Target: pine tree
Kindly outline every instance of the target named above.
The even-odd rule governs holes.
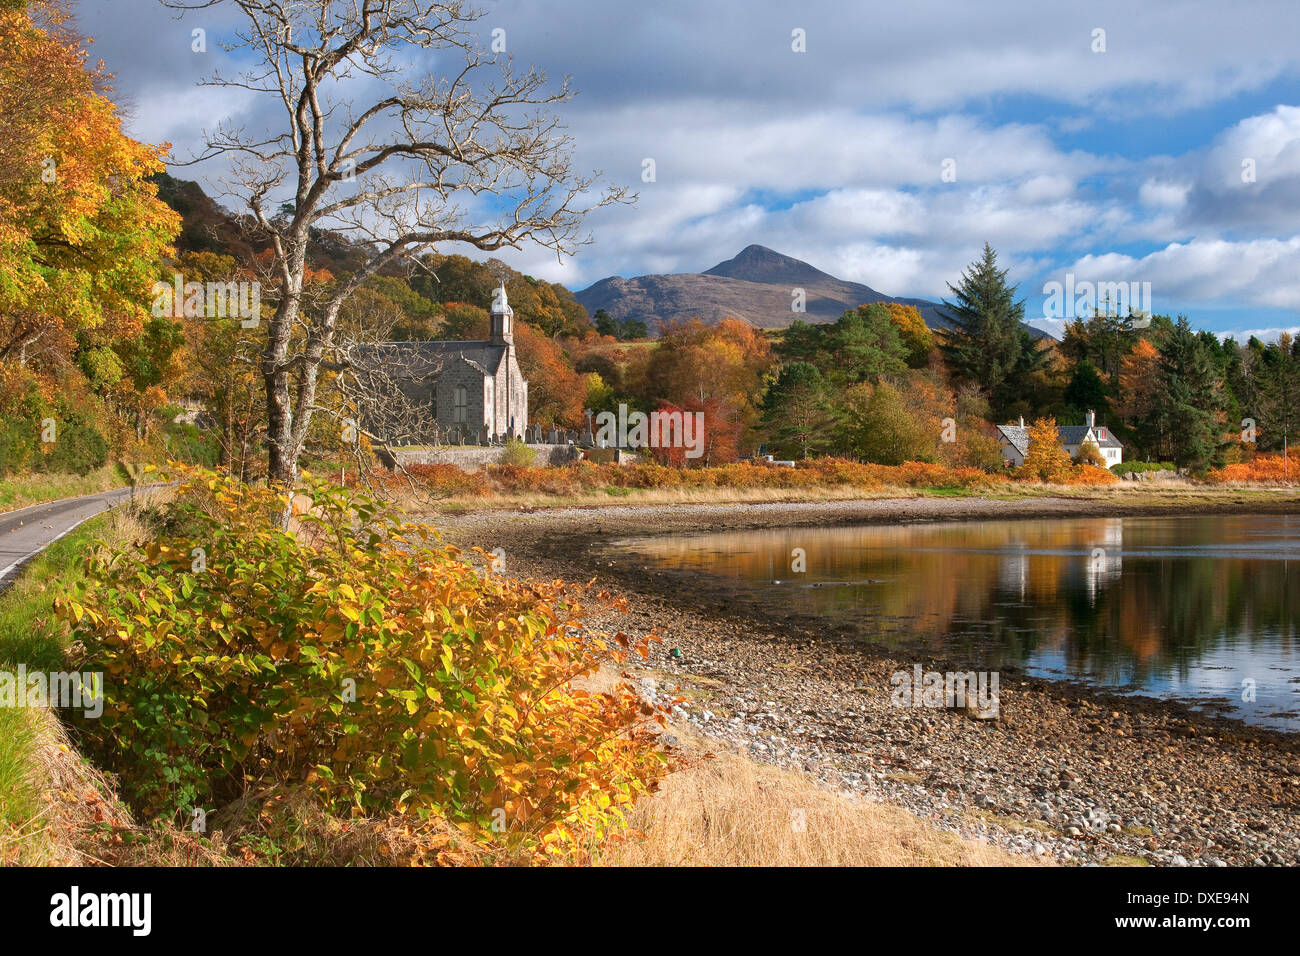
[[[949,285],[956,302],[944,301],[944,316],[953,324],[940,348],[955,380],[976,383],[988,393],[995,416],[1002,417],[1016,401],[1025,399],[1026,376],[1042,365],[1043,355],[1035,348],[1032,338],[1023,323],[1024,302],[1015,300],[1016,287],[1007,285],[1007,270],[998,270],[996,252],[986,242],[981,259],[966,268],[958,286]]]
[[[1168,438],[1174,463],[1197,472],[1205,471],[1221,457],[1222,448],[1217,433],[1216,416],[1220,401],[1217,370],[1201,338],[1194,332],[1185,316],[1180,316],[1163,346],[1160,365],[1161,379],[1160,393],[1155,406],[1161,433]]]
[[[826,448],[831,436],[831,419],[826,384],[819,370],[810,362],[794,362],[783,367],[776,381],[770,386],[763,403],[763,426],[778,451],[805,459]]]
[[[1266,351],[1260,378],[1259,398],[1260,416],[1259,426],[1261,447],[1280,452],[1294,444],[1296,423],[1300,409],[1300,358],[1297,354],[1300,341],[1293,342],[1288,333],[1282,333],[1276,346],[1270,346]]]
[[[903,343],[897,327],[884,307],[877,303],[845,312],[833,327],[832,342],[834,365],[830,372],[832,377],[852,383],[877,380],[881,375],[906,371],[907,348]]]
[[[1091,410],[1097,413],[1101,421],[1105,421],[1109,407],[1109,401],[1106,386],[1096,369],[1090,361],[1083,359],[1076,366],[1070,381],[1066,386],[1063,397],[1075,419],[1074,424],[1082,423],[1084,412]]]

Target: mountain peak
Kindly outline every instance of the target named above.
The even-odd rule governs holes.
[[[750,244],[733,258],[720,263],[703,274],[761,283],[787,283],[810,282],[831,277],[807,263],[758,244]]]

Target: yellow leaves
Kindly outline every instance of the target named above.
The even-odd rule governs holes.
[[[667,772],[654,743],[637,729],[658,714],[631,694],[594,693],[571,686],[575,678],[611,660],[600,639],[571,635],[565,628],[581,628],[580,589],[560,582],[541,584],[482,578],[451,550],[425,550],[413,556],[386,539],[366,551],[326,535],[310,543],[267,527],[258,516],[274,512],[271,493],[209,476],[189,493],[215,512],[203,533],[223,559],[185,602],[147,601],[190,571],[170,564],[169,554],[187,555],[192,542],[161,539],[151,543],[158,562],[140,579],[143,554],[135,550],[96,570],[88,594],[63,610],[113,680],[104,725],[127,762],[183,729],[206,764],[186,765],[184,782],[200,794],[236,766],[249,789],[319,771],[320,799],[334,811],[363,815],[405,813],[420,819],[445,818],[477,842],[532,859],[579,859],[592,832],[610,830],[631,793],[644,792]],[[207,701],[205,719],[140,703],[131,693],[146,674],[149,692]],[[345,529],[355,526],[340,494],[317,494],[312,519]],[[610,646],[625,654],[646,643],[622,634]],[[507,813],[504,830],[490,827],[497,808]],[[150,714],[167,714],[152,727]]]

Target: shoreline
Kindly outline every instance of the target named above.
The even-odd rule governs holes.
[[[1036,678],[1003,666],[999,721],[976,721],[954,710],[890,707],[888,677],[921,662],[926,669],[945,670],[942,657],[898,659],[896,651],[851,640],[804,615],[762,613],[711,587],[681,588],[679,576],[647,568],[612,544],[623,537],[782,527],[1074,517],[1300,512],[1300,496],[1291,491],[1265,498],[1224,489],[1198,495],[1179,489],[1163,494],[1142,489],[1128,501],[1111,492],[1012,500],[971,497],[860,499],[855,501],[653,506],[615,505],[575,508],[464,511],[428,517],[454,545],[506,549],[507,573],[528,577],[589,580],[628,600],[628,611],[602,610],[589,621],[593,627],[641,635],[657,625],[665,637],[639,672],[644,693],[688,698],[678,715],[700,735],[765,762],[809,773],[832,788],[898,804],[941,827],[992,841],[1010,850],[1069,863],[1249,865],[1300,863],[1300,735],[1250,726],[1237,719],[1193,712],[1182,702],[1120,695],[1077,681]]]

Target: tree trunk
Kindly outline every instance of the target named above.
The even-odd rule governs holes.
[[[305,266],[305,242],[301,239],[292,245],[286,256],[282,275],[285,287],[269,326],[267,343],[262,355],[262,374],[266,393],[267,409],[268,484],[288,490],[296,479],[299,446],[295,440],[294,413],[290,399],[290,372],[288,357],[293,328],[299,312]]]

